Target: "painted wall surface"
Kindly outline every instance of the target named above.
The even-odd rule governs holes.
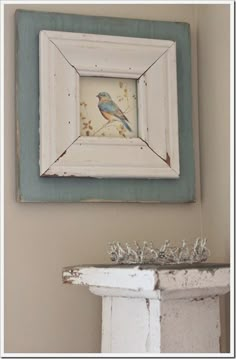
[[[136,240],[152,240],[157,246],[168,239],[177,244],[183,239],[193,239],[202,234],[202,227],[209,238],[209,246],[213,253],[212,262],[216,259],[226,262],[229,258],[227,250],[229,241],[227,215],[220,207],[228,208],[228,193],[226,189],[219,194],[219,185],[221,178],[228,187],[228,169],[224,161],[228,156],[227,118],[228,110],[227,81],[224,77],[224,72],[228,74],[227,61],[225,57],[225,67],[205,62],[204,58],[207,41],[211,42],[213,35],[211,31],[208,40],[204,39],[204,32],[198,36],[203,45],[198,44],[200,65],[209,69],[197,70],[197,20],[198,12],[195,5],[39,5],[6,5],[5,10],[5,352],[48,352],[69,353],[100,352],[101,306],[101,299],[90,294],[86,288],[73,286],[62,285],[61,274],[63,265],[110,263],[106,253],[107,243],[112,240],[118,240],[122,242]],[[189,204],[132,204],[118,203],[58,204],[16,203],[15,93],[15,42],[14,11],[19,8],[33,10],[145,19],[188,22],[191,27],[192,56],[193,125],[194,137],[196,176],[196,202]],[[200,183],[198,111],[202,112],[200,146],[203,159],[201,178],[203,182],[203,199],[201,204]],[[219,10],[208,23],[214,27],[218,18],[223,19],[227,31],[228,12]],[[218,179],[211,172],[216,173],[220,165],[215,156],[219,137],[221,146],[222,172]],[[217,45],[221,58],[228,55],[223,55],[221,49],[225,51],[227,32],[222,37],[221,33]],[[210,88],[206,83],[204,70],[214,84],[209,108],[207,98]],[[200,106],[198,110],[198,71],[202,79],[199,86],[207,95],[201,97]],[[217,118],[213,126],[215,135],[211,135],[211,125],[208,111]],[[216,42],[208,52],[209,59],[216,50]],[[218,230],[211,233],[213,224],[211,218],[215,219]],[[198,25],[205,27],[208,20],[204,18]],[[223,80],[225,87],[221,94],[220,86]],[[208,212],[214,210],[216,217]],[[224,227],[219,232],[222,221]],[[222,77],[218,84],[217,76]],[[203,87],[208,86],[208,91]],[[224,118],[224,122],[219,119]]]
[[[229,154],[230,148],[230,73],[229,69],[230,63],[230,20],[229,7],[224,5],[222,6],[200,5],[197,10],[197,30],[198,76],[199,110],[200,144],[201,199],[202,205],[202,222],[204,235],[207,237],[214,261],[222,261],[229,262],[230,242],[230,222],[230,192],[229,194],[230,182],[229,174],[230,168],[230,158]],[[228,327],[226,323],[229,319],[229,296],[226,297],[221,306],[223,317],[222,325],[226,331],[225,339],[222,343],[222,349],[225,350],[229,344],[229,338]]]

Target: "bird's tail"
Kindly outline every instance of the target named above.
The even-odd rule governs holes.
[[[123,120],[121,120],[123,124],[126,128],[128,130],[131,132],[132,132],[132,130],[126,121],[122,119]]]

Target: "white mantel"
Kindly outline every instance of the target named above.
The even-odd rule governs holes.
[[[153,265],[104,265],[66,267],[63,271],[63,279],[64,283],[76,284],[89,286],[89,290],[96,295],[102,296],[103,300],[102,327],[102,352],[113,353],[219,353],[220,326],[219,296],[225,294],[229,291],[229,264],[200,264],[194,265],[157,266]]]

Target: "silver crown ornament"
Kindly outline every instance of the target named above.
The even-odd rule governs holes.
[[[171,246],[168,240],[159,248],[155,248],[152,242],[144,241],[141,245],[136,241],[134,241],[134,246],[130,246],[128,243],[122,244],[118,241],[109,243],[108,254],[112,262],[119,264],[155,264],[159,265],[174,264],[178,264],[182,263],[189,264],[205,262],[208,258],[210,254],[209,250],[206,246],[206,238],[202,239],[198,237],[190,248],[184,239],[182,242],[182,245],[178,247],[174,246]]]

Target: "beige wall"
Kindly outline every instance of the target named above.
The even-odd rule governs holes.
[[[200,145],[201,192],[202,212],[202,222],[204,235],[208,238],[208,242],[212,253],[212,260],[219,261],[229,262],[229,243],[230,232],[229,221],[230,217],[229,204],[230,193],[229,192],[229,181],[230,161],[229,157],[230,135],[230,91],[229,84],[230,80],[229,65],[230,42],[229,29],[230,24],[229,13],[229,6],[202,5],[197,8],[197,36],[198,70]],[[229,345],[229,331],[228,327],[229,315],[229,296],[226,297],[221,306],[222,314],[222,327],[226,334],[222,343],[222,349],[225,350]]]
[[[198,9],[198,64],[199,108],[201,172],[202,211],[204,232],[211,243],[214,243],[214,260],[229,260],[229,165],[230,125],[229,118],[230,114],[229,61],[230,46],[229,27],[229,6],[224,6],[201,5]]]
[[[197,59],[197,39],[196,26],[198,19],[197,7],[193,5],[23,5],[7,5],[5,11],[5,171],[5,352],[100,352],[101,303],[100,299],[90,294],[86,288],[62,285],[61,280],[61,268],[67,265],[93,263],[109,263],[105,250],[109,240],[151,240],[157,245],[168,239],[175,243],[183,239],[193,239],[201,233],[202,224],[201,215],[204,214],[204,229],[209,235],[211,226],[207,204],[217,193],[219,187],[215,186],[215,192],[208,194],[211,181],[215,184],[206,163],[202,165],[202,178],[207,170],[205,182],[203,180],[204,192],[203,207],[201,211],[200,188],[198,114]],[[15,84],[14,69],[14,13],[17,8],[48,11],[136,18],[188,22],[191,26],[192,56],[193,119],[197,193],[197,203],[172,205],[158,204],[35,204],[20,204],[15,201],[16,172],[15,165],[15,114],[14,110],[15,100],[14,88]],[[218,232],[216,241],[214,235],[210,235],[209,245],[219,260],[228,261],[228,228],[226,223],[221,241]],[[212,96],[211,107],[220,107],[227,127],[227,97],[217,97],[221,95],[219,90],[214,98]],[[203,158],[214,140],[211,135],[207,140],[205,133],[203,148],[200,141],[201,154]],[[225,208],[228,204],[228,195],[224,192],[217,203],[217,215],[222,202]],[[201,120],[201,131],[210,127],[207,113]],[[217,120],[214,129],[218,136],[226,128]],[[228,156],[227,148],[228,138],[222,138],[223,155]],[[222,69],[215,66],[211,71],[214,79]],[[211,159],[214,172],[218,168],[217,161]],[[201,103],[202,110],[206,101],[206,96],[202,96]],[[227,13],[219,11],[219,15],[227,20]],[[220,176],[227,183],[227,171]],[[223,48],[226,41],[222,39],[218,46]],[[204,73],[199,72],[204,82]],[[218,217],[218,228],[222,220]],[[225,113],[221,107],[224,102]],[[218,246],[215,252],[215,242]],[[220,112],[215,108],[216,114]]]

